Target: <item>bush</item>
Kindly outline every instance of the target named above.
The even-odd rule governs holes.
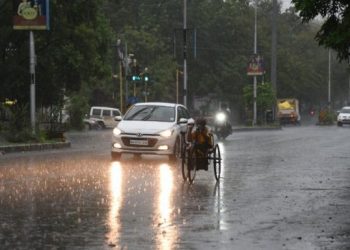
[[[84,129],[84,125],[83,121],[86,111],[88,108],[88,103],[86,98],[82,96],[76,95],[72,97],[71,96],[70,104],[69,109],[68,107],[70,118],[70,124],[71,128],[79,130],[83,130]]]
[[[22,105],[16,104],[9,109],[9,119],[7,123],[4,128],[4,133],[5,139],[9,141],[10,142],[19,142],[38,141],[37,137],[32,133],[31,126],[29,119],[28,105]]]
[[[327,108],[326,108],[322,110],[321,110],[319,114],[319,124],[322,125],[332,125],[334,123],[335,117],[334,113]]]

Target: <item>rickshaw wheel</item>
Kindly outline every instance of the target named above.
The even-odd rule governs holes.
[[[194,179],[195,179],[197,167],[196,168],[197,164],[196,148],[194,147],[190,152],[188,159],[187,170],[187,174],[188,180],[190,184],[193,183]]]
[[[189,162],[188,150],[186,149],[186,145],[184,145],[182,149],[181,159],[182,163],[182,176],[184,181],[188,180],[187,179],[188,173],[188,169],[187,171]]]
[[[220,149],[218,144],[216,144],[214,148],[213,155],[213,159],[212,157],[214,170],[215,179],[218,181],[219,181],[221,172],[221,156]]]

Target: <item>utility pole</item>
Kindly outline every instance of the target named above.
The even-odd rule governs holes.
[[[328,108],[330,111],[331,105],[331,51],[329,48],[328,53]]]
[[[119,75],[120,93],[120,109],[122,113],[124,113],[123,102],[123,69],[122,71],[123,61],[125,56],[123,51],[121,47],[121,41],[119,38],[117,41],[117,49],[119,60]]]
[[[251,125],[255,126],[257,123],[257,85],[257,77],[258,76],[254,75],[253,98],[253,124]],[[254,26],[254,55],[257,55],[257,3],[255,3]]]
[[[350,105],[350,57],[348,60],[348,68],[349,80],[348,95],[347,105]],[[349,51],[350,53],[350,48]]]
[[[184,88],[183,95],[183,103],[186,107],[187,105],[187,60],[186,62],[187,58],[187,0],[184,0],[184,4],[183,23],[183,54],[184,58],[183,73]]]
[[[176,103],[179,103],[179,74],[183,74],[183,72],[177,69],[176,70]]]
[[[122,61],[120,61],[119,64],[119,69],[120,75],[119,79],[120,85],[120,109],[122,113],[124,113],[123,102],[123,80],[122,65]]]
[[[349,66],[349,83],[348,92],[348,96],[347,105],[350,105],[350,63]]]
[[[143,74],[142,72],[143,77],[142,77],[143,79],[142,80],[145,84],[145,102],[148,102],[148,80],[149,82],[148,75],[148,69],[147,66],[144,70]],[[147,76],[147,80],[146,78],[145,76]]]
[[[272,18],[272,29],[271,54],[271,80],[272,86],[274,90],[276,95],[277,95],[277,48],[277,0],[272,0],[273,7]]]
[[[36,104],[35,87],[36,82],[35,75],[35,51],[34,36],[33,31],[30,31],[29,36],[30,52],[29,50],[30,58],[30,66],[29,64],[30,72],[31,83],[30,86],[30,112],[31,122],[32,132],[35,136],[35,123],[36,125],[35,113],[36,107],[35,102]]]
[[[127,76],[129,72],[129,56],[127,48],[127,43],[125,43],[125,57],[124,62],[125,72],[126,72],[125,76]],[[128,92],[129,86],[127,78],[125,78],[125,102],[126,106],[125,110],[127,110],[128,101],[128,97],[129,93]]]

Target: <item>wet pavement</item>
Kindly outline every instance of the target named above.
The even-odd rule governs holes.
[[[199,171],[192,186],[183,182],[180,167],[176,164],[170,164],[166,157],[143,156],[139,159],[124,154],[121,162],[110,160],[110,146],[111,130],[70,133],[71,148],[38,152],[17,153],[0,156],[0,249],[270,249],[350,249],[350,127],[288,126],[281,130],[245,132],[234,133],[224,141],[219,142],[223,160],[221,181],[216,183],[212,169]]]

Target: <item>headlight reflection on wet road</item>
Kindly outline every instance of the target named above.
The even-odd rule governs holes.
[[[174,182],[174,174],[171,168],[168,164],[162,164],[159,169],[160,173],[160,190],[158,204],[158,213],[160,217],[161,221],[159,223],[160,227],[160,231],[158,235],[157,240],[159,247],[159,249],[164,250],[173,249],[173,245],[177,237],[177,233],[175,227],[171,225],[172,221],[171,214],[173,209],[172,198],[172,194]]]
[[[225,174],[224,167],[225,169],[225,161],[224,163],[225,156],[225,146],[223,142],[219,142],[218,144],[220,149],[221,159],[221,177],[219,178],[223,179]]]
[[[112,162],[110,170],[110,198],[111,196],[110,205],[108,219],[107,223],[109,228],[109,231],[107,235],[108,243],[110,245],[118,245],[118,242],[120,226],[119,214],[122,203],[122,167],[120,162]]]
[[[214,206],[217,210],[213,212],[216,213],[217,219],[217,224],[216,226],[218,230],[226,230],[228,229],[226,221],[229,219],[225,217],[225,214],[221,214],[221,212],[224,206],[224,202],[222,198],[224,195],[224,190],[225,178],[224,180],[225,174],[225,162],[224,162],[226,150],[225,152],[225,146],[223,142],[219,142],[218,144],[220,149],[221,157],[221,174],[220,181],[215,184],[214,196],[216,197],[215,201]]]

